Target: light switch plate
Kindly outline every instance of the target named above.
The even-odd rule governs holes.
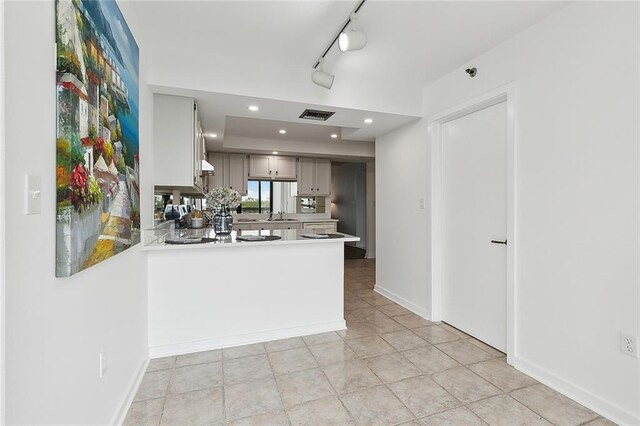
[[[30,215],[41,214],[41,177],[37,175],[25,175],[25,214]]]

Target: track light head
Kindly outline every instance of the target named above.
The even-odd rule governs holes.
[[[312,80],[314,83],[327,89],[331,89],[332,85],[334,81],[334,75],[328,73],[320,70],[317,70],[312,73]]]
[[[340,51],[344,53],[345,52],[359,50],[365,47],[367,43],[367,37],[365,33],[358,31],[343,31],[339,36],[338,43]]]
[[[323,69],[324,58],[320,58],[317,69],[313,72],[311,77],[313,82],[318,85],[327,89],[331,89],[334,81],[335,75],[325,72]]]
[[[358,30],[357,25],[357,21],[358,17],[356,13],[353,13],[350,19],[351,23],[351,27],[350,31],[342,31],[338,38],[338,43],[340,51],[343,52],[359,50],[365,47],[367,43],[367,37],[365,33]]]

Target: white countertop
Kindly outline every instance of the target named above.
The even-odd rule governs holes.
[[[234,224],[241,224],[264,223],[269,223],[267,224],[276,223],[317,223],[336,222],[340,221],[338,219],[324,218],[320,219],[304,218],[300,219],[298,218],[286,220],[281,220],[273,219],[275,220],[259,219],[246,219],[234,217]]]
[[[204,228],[202,229],[184,229],[176,231],[173,235],[169,233],[166,237],[194,237],[215,238],[216,240],[212,242],[193,244],[167,244],[164,242],[165,236],[160,236],[147,244],[141,249],[145,251],[167,250],[203,249],[229,247],[252,246],[258,246],[302,244],[324,244],[333,243],[356,242],[360,240],[360,237],[334,232],[344,236],[343,238],[325,238],[321,239],[305,238],[300,235],[310,233],[309,230],[244,230],[232,231],[231,235],[223,236],[217,236],[211,228]],[[240,235],[272,235],[282,237],[278,240],[268,241],[244,241],[236,239]]]

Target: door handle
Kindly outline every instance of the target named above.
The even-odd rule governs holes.
[[[507,240],[502,241],[496,240],[491,240],[491,243],[496,244],[500,244],[507,245]]]

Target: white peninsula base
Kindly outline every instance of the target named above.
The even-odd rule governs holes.
[[[345,239],[323,240],[303,240],[293,231],[270,231],[283,236],[282,240],[275,242],[235,242],[228,244],[188,246],[172,246],[162,245],[148,246],[149,298],[149,342],[151,358],[188,353],[344,329],[343,296],[344,242],[358,239],[347,235]]]

